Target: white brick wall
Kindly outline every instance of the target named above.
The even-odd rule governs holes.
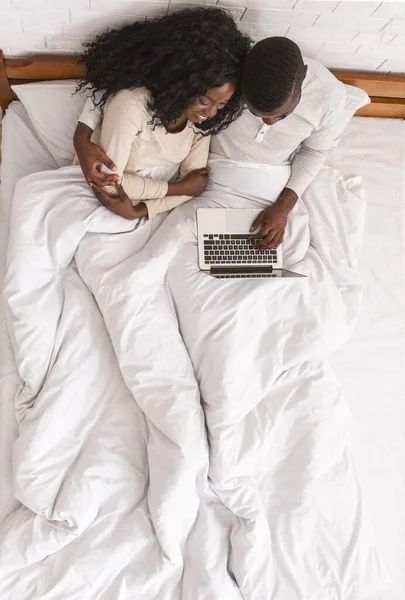
[[[150,16],[162,15],[187,6],[219,5],[230,10],[242,30],[256,40],[273,35],[286,35],[297,42],[305,55],[316,58],[329,67],[400,73],[405,73],[405,0],[398,0],[393,2],[332,0],[0,0],[0,48],[9,56],[19,56],[34,53],[81,53],[81,44],[110,27],[117,26]]]

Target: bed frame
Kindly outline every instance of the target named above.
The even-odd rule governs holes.
[[[0,49],[0,106],[4,114],[8,106],[16,97],[10,86],[29,82],[62,79],[77,79],[83,77],[86,68],[76,57],[51,55],[44,55],[15,60],[11,59],[5,59]],[[358,111],[357,115],[362,116],[396,118],[405,118],[405,76],[397,76],[378,74],[370,74],[339,71],[333,71],[334,75],[343,83],[358,87],[367,92],[371,99],[371,104]]]

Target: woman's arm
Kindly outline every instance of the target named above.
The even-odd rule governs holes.
[[[124,173],[131,153],[133,141],[140,131],[146,127],[150,119],[140,98],[130,90],[122,90],[108,100],[104,112],[100,143],[105,152],[114,162],[123,187],[127,195],[134,200],[143,200],[149,198],[158,198],[166,195],[169,184],[165,181],[145,178],[131,173]],[[105,189],[110,195],[116,195],[116,186],[110,186]]]
[[[150,219],[160,213],[168,211],[185,202],[191,198],[200,194],[204,191],[208,182],[208,170],[206,167],[208,159],[210,140],[209,136],[203,136],[197,132],[194,139],[189,153],[180,165],[179,177],[176,183],[169,183],[166,197],[151,199],[145,201]]]
[[[202,173],[200,167],[206,167],[209,145],[209,139],[196,134],[189,154],[183,162],[180,169],[181,182],[169,183],[163,180],[142,177],[125,171],[131,151],[134,138],[149,123],[150,115],[146,111],[141,99],[128,90],[122,90],[109,100],[105,109],[101,132],[101,144],[105,151],[114,161],[117,167],[117,172],[121,179],[121,184],[127,195],[133,200],[143,200],[148,209],[149,219],[160,212],[164,212],[202,192],[206,185],[206,173]],[[113,196],[117,194],[115,185],[106,188],[107,193]],[[155,202],[152,214],[149,208]],[[170,194],[170,202],[166,203]]]
[[[113,212],[127,219],[144,218],[149,218],[148,208],[145,201],[134,206],[121,184],[116,184],[117,195],[110,195],[104,188],[90,183],[94,192],[100,203]],[[200,194],[205,189],[207,182],[208,168],[202,168],[191,172],[185,177],[183,181],[178,184],[184,186],[182,189],[189,191],[193,190],[190,197]],[[182,198],[186,198],[185,194]]]

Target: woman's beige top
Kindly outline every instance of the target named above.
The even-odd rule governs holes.
[[[179,181],[189,172],[207,166],[210,140],[209,136],[203,137],[189,121],[183,131],[176,133],[169,133],[161,126],[154,127],[150,124],[152,116],[148,107],[149,93],[144,87],[131,90],[122,90],[110,98],[106,104],[101,126],[100,145],[106,153],[116,164],[123,188],[132,200],[144,201],[148,209],[149,218],[153,218],[156,214],[170,210],[190,199],[190,196],[166,196],[169,184],[165,181],[143,177],[142,172],[153,167],[180,164]],[[100,118],[99,111],[94,110],[92,102],[88,101],[79,120],[95,130]],[[115,187],[109,187],[109,193],[116,193]]]

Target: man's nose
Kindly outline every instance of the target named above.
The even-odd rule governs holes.
[[[268,125],[274,125],[278,120],[278,118],[268,117],[270,118],[263,119],[263,122]]]

